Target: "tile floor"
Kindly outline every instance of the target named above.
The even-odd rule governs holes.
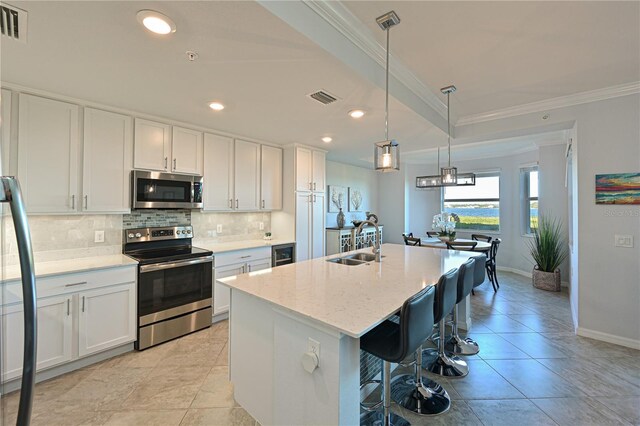
[[[549,293],[531,288],[530,279],[507,273],[500,273],[501,289],[495,294],[488,283],[478,289],[472,298],[473,336],[482,348],[480,354],[469,358],[471,374],[462,379],[445,379],[428,374],[446,388],[453,401],[451,410],[446,414],[429,418],[415,416],[394,405],[394,410],[414,424],[437,425],[617,425],[640,424],[640,351],[574,336],[567,293]],[[255,421],[233,401],[231,384],[227,380],[227,322],[221,322],[208,329],[142,352],[132,352],[36,385],[33,425],[256,425]],[[6,396],[3,409],[2,424],[14,424],[19,394],[14,393]]]

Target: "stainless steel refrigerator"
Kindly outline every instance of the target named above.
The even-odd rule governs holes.
[[[24,314],[23,367],[19,405],[16,424],[20,426],[30,424],[34,390],[37,347],[37,320],[36,291],[34,265],[29,226],[19,184],[16,178],[2,176],[0,180],[0,202],[9,204],[9,209],[2,210],[2,224],[0,228],[1,252],[2,258],[0,267],[2,280],[0,284],[2,291],[0,295],[0,371],[4,372],[3,356],[5,352],[3,335],[5,334],[3,318],[3,303],[5,299],[5,286],[6,254],[5,227],[10,225],[6,221],[12,221],[15,230],[16,244],[18,249],[21,274]],[[4,400],[1,396],[2,415],[0,423],[4,423],[5,412]],[[0,379],[0,395],[5,395],[4,379]],[[8,210],[5,215],[3,210]]]

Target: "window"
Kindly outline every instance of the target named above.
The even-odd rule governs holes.
[[[457,224],[456,229],[500,231],[500,177],[499,173],[481,173],[476,175],[476,182],[475,186],[458,186],[444,187],[444,192],[443,211],[451,213],[456,213],[460,219],[460,223]]]
[[[525,234],[533,234],[537,228],[538,224],[538,166],[534,166],[521,169],[522,195],[523,204],[522,205],[522,227]]]

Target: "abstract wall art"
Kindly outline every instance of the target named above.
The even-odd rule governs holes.
[[[619,173],[615,174],[599,174],[595,176],[595,186],[596,204],[636,204],[640,205],[640,173]]]

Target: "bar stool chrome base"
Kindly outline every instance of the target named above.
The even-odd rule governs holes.
[[[479,345],[473,340],[469,338],[463,339],[456,335],[453,335],[445,344],[445,351],[457,355],[467,356],[474,355],[478,354],[480,350]]]
[[[438,415],[446,412],[450,409],[451,403],[449,395],[441,385],[423,376],[421,384],[417,385],[414,375],[406,374],[394,378],[391,387],[392,398],[398,405],[419,415],[428,416]]]
[[[442,354],[436,349],[428,349],[423,352],[423,359],[422,366],[426,370],[439,375],[447,377],[463,377],[469,374],[468,364],[460,358],[456,356],[447,356],[446,354]]]
[[[393,413],[389,413],[389,418],[385,420],[384,415],[382,411],[371,411],[362,413],[360,417],[360,426],[409,426],[412,424],[405,419]]]

